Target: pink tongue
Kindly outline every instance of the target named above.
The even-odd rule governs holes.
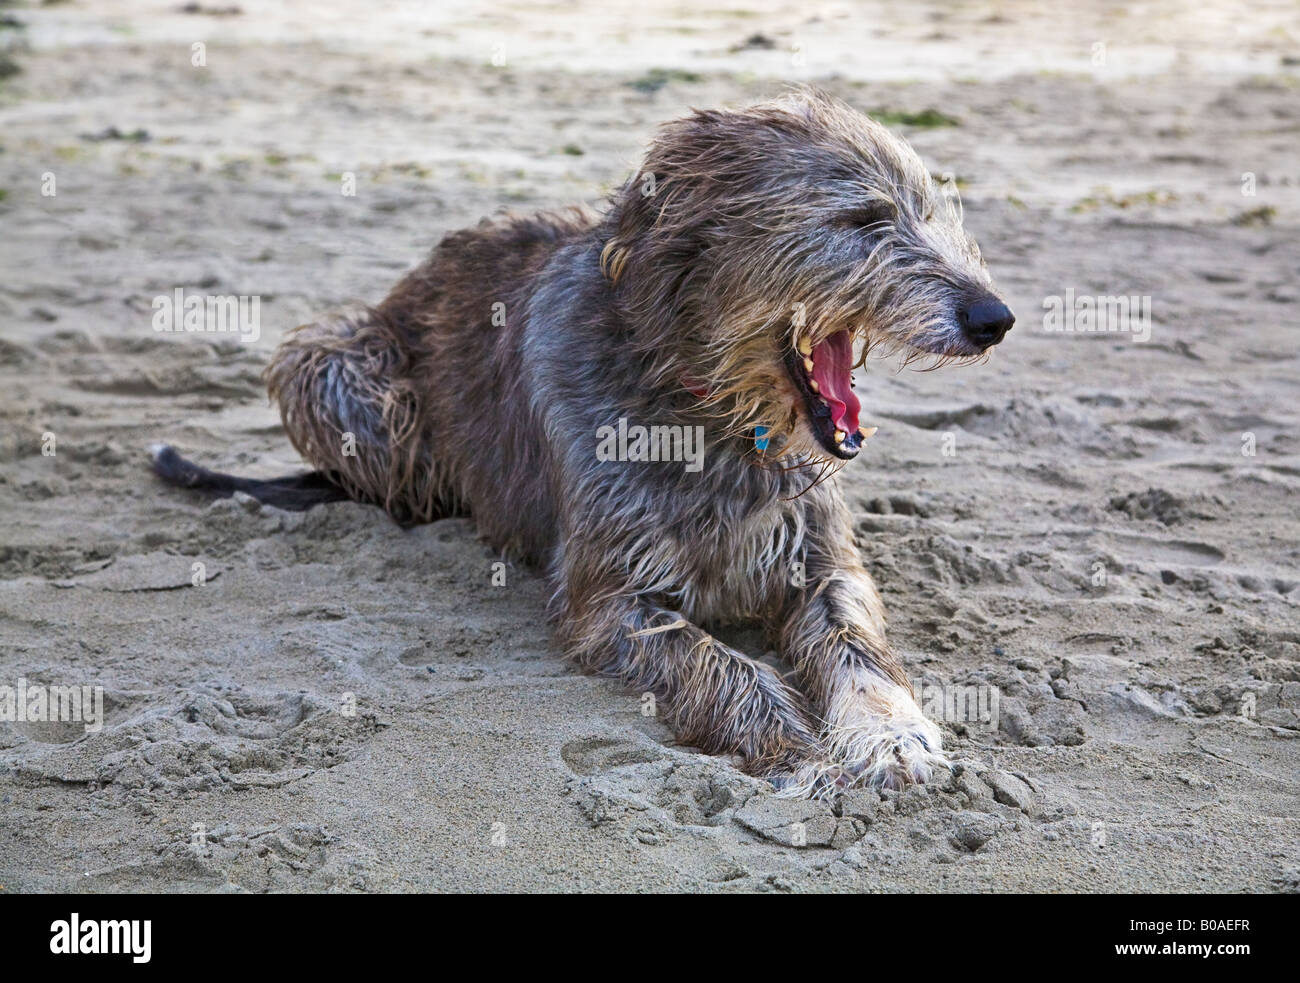
[[[848,330],[843,330],[831,336],[816,346],[811,354],[815,365],[811,376],[818,384],[819,394],[829,407],[832,420],[836,427],[851,435],[858,430],[860,403],[851,388],[851,371],[853,362],[852,337]]]

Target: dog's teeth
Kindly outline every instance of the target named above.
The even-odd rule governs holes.
[[[811,355],[812,349],[811,342],[806,338],[802,338],[798,344],[798,349],[801,354],[805,356]]]
[[[812,373],[814,367],[814,363],[811,358],[805,357],[803,363],[806,372]]]
[[[860,427],[858,432],[863,440],[869,439],[871,437],[877,432],[878,428],[876,427]]]
[[[818,382],[814,379],[809,379],[809,385],[811,389],[814,393],[819,393],[819,386]]]
[[[847,435],[844,431],[840,429],[836,429],[835,434],[835,442],[838,444],[843,442]]]

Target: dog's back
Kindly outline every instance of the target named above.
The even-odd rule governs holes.
[[[527,304],[540,274],[557,251],[589,234],[596,216],[582,209],[498,219],[450,234],[373,309],[296,328],[286,337],[266,375],[272,397],[278,401],[289,437],[302,456],[358,499],[382,506],[401,522],[425,522],[444,515],[471,513],[490,542],[530,559],[540,559],[553,535],[553,503],[545,477],[549,466],[524,375],[523,340]]]
[[[574,208],[559,212],[544,212],[526,216],[507,215],[481,221],[474,227],[447,233],[422,264],[401,280],[377,309],[396,328],[405,328],[421,338],[427,332],[460,336],[474,325],[491,335],[494,302],[506,303],[526,293],[530,282],[558,249],[591,231],[599,217],[587,209]]]

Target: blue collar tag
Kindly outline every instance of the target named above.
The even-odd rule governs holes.
[[[769,428],[762,426],[756,426],[755,431],[755,440],[757,449],[761,452],[766,450],[769,442],[767,436]]]

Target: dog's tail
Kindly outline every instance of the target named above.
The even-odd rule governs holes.
[[[153,472],[163,481],[174,486],[192,489],[217,497],[228,497],[236,492],[243,492],[268,505],[291,511],[302,511],[318,504],[347,500],[351,497],[323,471],[315,471],[268,480],[249,479],[211,471],[184,459],[168,444],[157,444],[150,448]]]

